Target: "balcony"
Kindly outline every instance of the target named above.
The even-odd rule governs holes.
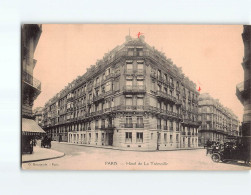
[[[164,130],[168,130],[167,126],[164,126],[163,130],[164,128]]]
[[[132,86],[126,85],[128,86],[124,86],[123,92],[124,94],[131,93],[145,93],[146,92],[146,88],[143,84],[143,86]]]
[[[93,102],[103,101],[102,100],[104,99],[104,95],[106,94],[103,93],[98,95],[97,95],[93,97]]]
[[[131,123],[125,123],[124,126],[126,128],[133,128],[133,124]]]
[[[161,125],[157,125],[157,129],[161,129]]]
[[[187,135],[190,136],[191,136],[191,132],[188,132]]]
[[[144,124],[140,124],[136,123],[136,128],[144,128]]]
[[[248,91],[250,91],[251,83],[250,85],[251,80],[249,79],[245,81],[240,83],[236,86],[236,95],[238,98],[242,103],[243,105],[244,100],[248,98],[248,95],[249,97]]]
[[[167,94],[163,92],[158,90],[156,93],[157,98],[162,98],[160,99],[168,100],[170,102],[175,103],[176,102],[176,98],[172,96],[169,94]]]
[[[182,135],[186,135],[186,132],[182,132]]]
[[[27,72],[23,71],[22,77],[23,81],[24,82],[30,85],[34,88],[40,91],[41,91],[41,82]]]

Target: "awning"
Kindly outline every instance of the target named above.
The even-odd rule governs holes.
[[[45,133],[46,133],[35,121],[30,119],[22,118],[22,135],[39,135]]]

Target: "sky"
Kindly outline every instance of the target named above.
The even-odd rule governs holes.
[[[243,30],[243,25],[167,25],[161,24],[155,25],[143,24],[145,25],[129,24],[42,24],[42,33],[36,49],[34,57],[37,61],[34,71],[34,77],[41,81],[42,85],[41,93],[35,101],[33,108],[40,106],[44,106],[45,103],[68,84],[73,81],[76,77],[84,74],[87,68],[96,63],[97,60],[103,58],[104,54],[110,51],[117,46],[125,43],[125,36],[129,34],[136,39],[138,32],[144,33],[145,40],[150,46],[154,46],[158,50],[164,52],[167,58],[171,58],[174,64],[182,68],[183,72],[187,76],[201,88],[201,93],[209,93],[213,98],[218,99],[225,106],[229,108],[242,120],[243,111],[243,107],[237,98],[235,94],[237,84],[243,81],[243,70],[241,65],[244,54],[244,48],[241,35]]]

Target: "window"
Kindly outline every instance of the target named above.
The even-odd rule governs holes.
[[[130,132],[125,132],[125,142],[128,143],[132,143],[132,133]]]
[[[176,134],[176,142],[179,142],[179,134]]]
[[[95,123],[95,129],[98,129],[98,120],[96,120]]]
[[[151,141],[153,138],[153,133],[151,133]]]
[[[143,98],[139,97],[137,97],[137,106],[143,106]]]
[[[137,116],[137,127],[139,128],[143,128],[143,116]]]
[[[144,85],[144,81],[142,80],[137,80],[137,86],[143,86]]]
[[[104,127],[105,129],[105,119],[102,119],[101,125],[103,129]]]
[[[161,119],[157,119],[157,129],[161,129]]]
[[[157,86],[157,90],[160,91],[161,91],[161,85],[158,84]]]
[[[173,106],[171,104],[169,107],[171,112],[173,112]]]
[[[128,56],[133,56],[134,48],[128,48]]]
[[[167,135],[168,134],[164,133],[164,142],[167,142]]]
[[[173,143],[173,135],[170,135],[170,143]]]
[[[98,140],[98,133],[96,133],[95,136],[95,142],[99,141]]]
[[[137,55],[138,56],[143,56],[143,48],[138,48],[136,49]]]
[[[144,66],[142,63],[139,63],[137,67],[137,68],[139,72],[143,72]]]
[[[158,70],[157,73],[157,77],[160,78],[161,76],[161,70]]]
[[[173,78],[170,78],[170,83],[173,84]]]
[[[136,142],[138,143],[142,143],[143,141],[143,132],[139,132],[141,133],[137,132],[136,135],[137,135],[136,138],[137,136]]]
[[[126,97],[126,105],[132,105],[132,97]]]
[[[110,91],[111,89],[111,82],[107,82],[109,83],[106,83],[105,90],[106,91]]]
[[[167,79],[167,74],[164,74],[164,80],[167,81],[168,77]]]
[[[170,121],[170,130],[173,130],[173,121]]]
[[[126,66],[126,70],[132,72],[133,68],[133,64],[129,64],[129,62]]]
[[[132,80],[130,79],[131,80],[127,79],[126,82],[126,86],[132,86],[133,84]]]
[[[104,133],[102,133],[101,141],[104,141],[105,137]]]
[[[126,124],[132,124],[132,116],[126,116]]]

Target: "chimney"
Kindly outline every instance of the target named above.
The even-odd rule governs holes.
[[[127,43],[128,42],[133,39],[132,38],[130,35],[129,35],[128,34],[125,38]]]

